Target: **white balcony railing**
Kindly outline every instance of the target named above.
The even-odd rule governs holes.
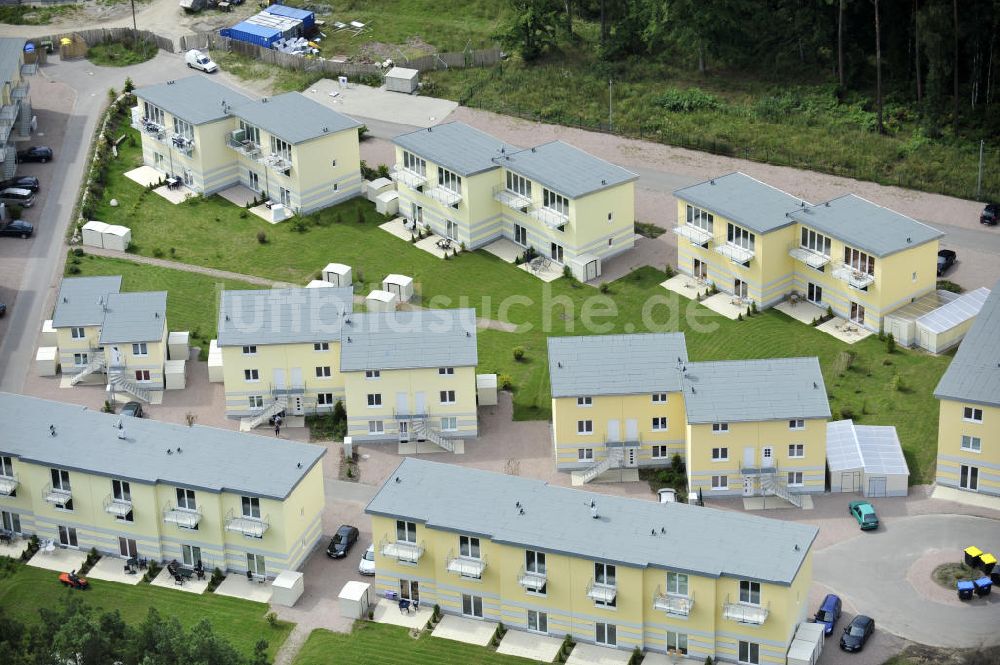
[[[847,264],[841,263],[837,263],[832,272],[833,276],[838,279],[857,289],[864,289],[873,284],[875,279],[874,275],[858,270]]]
[[[72,493],[70,489],[54,488],[51,483],[46,485],[43,491],[43,495],[46,502],[50,503],[56,506],[64,506],[72,500]]]
[[[746,248],[730,243],[724,243],[716,246],[715,251],[729,259],[733,262],[739,264],[745,264],[752,260],[755,254],[754,250]]]
[[[292,167],[292,162],[287,158],[277,153],[271,153],[262,157],[258,161],[265,165],[268,168],[275,172],[287,175],[290,171]]]
[[[179,527],[187,529],[196,529],[201,519],[201,514],[200,509],[193,510],[182,508],[176,508],[172,504],[168,504],[163,511],[163,517],[164,523],[170,524],[174,524]]]
[[[454,556],[450,554],[447,561],[447,571],[466,577],[481,578],[484,571],[487,565],[486,558],[476,558],[461,556]]]
[[[789,250],[789,254],[792,258],[801,262],[815,269],[820,269],[831,261],[829,257],[806,248],[799,246],[792,246]]]
[[[694,604],[694,594],[686,595],[680,595],[661,592],[659,586],[654,595],[654,609],[662,611],[668,614],[680,616],[689,616]]]
[[[518,581],[521,586],[530,591],[538,591],[545,587],[547,580],[547,573],[543,570],[528,571],[523,565],[518,576]]]
[[[241,534],[247,537],[254,538],[262,538],[269,527],[269,517],[253,517],[242,515],[236,515],[234,511],[230,510],[227,514],[225,522],[225,530]]]
[[[426,192],[428,196],[445,205],[450,206],[457,204],[462,200],[462,195],[450,189],[441,186],[437,186]]]
[[[504,186],[494,186],[493,191],[494,199],[507,207],[517,210],[522,211],[528,208],[531,204],[531,197],[505,188]]]
[[[116,497],[112,494],[108,494],[104,501],[104,509],[106,513],[123,518],[127,516],[133,509],[133,507],[131,499]]]
[[[694,245],[702,246],[708,243],[713,237],[713,232],[693,225],[686,224],[673,227],[673,233],[688,240]]]
[[[528,213],[528,215],[552,229],[557,229],[567,224],[569,220],[569,216],[554,209],[542,205],[533,207]]]
[[[617,594],[617,589],[615,584],[598,583],[591,579],[587,588],[587,596],[592,599],[607,604],[615,602]]]
[[[179,151],[189,155],[193,152],[194,146],[194,139],[181,134],[173,133],[170,140],[172,146]]]
[[[762,625],[766,622],[769,612],[769,605],[762,605],[740,602],[730,602],[728,595],[723,610],[724,618],[735,622],[754,625]]]
[[[390,173],[391,179],[398,183],[404,184],[411,188],[415,189],[424,185],[427,181],[426,176],[420,174],[400,166],[395,166]]]
[[[418,563],[422,557],[425,551],[423,543],[408,542],[400,541],[390,541],[384,538],[380,543],[379,549],[382,555],[402,562],[411,563]]]
[[[239,139],[229,134],[226,138],[226,144],[229,148],[246,157],[255,158],[260,154],[260,147],[252,141],[247,139]]]
[[[9,475],[4,474],[0,476],[0,495],[9,496],[15,492],[19,483],[17,473],[13,473]]]

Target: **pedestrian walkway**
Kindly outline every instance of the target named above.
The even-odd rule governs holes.
[[[122,251],[91,247],[86,247],[85,252],[92,255],[119,259],[141,264],[205,275],[219,279],[235,280],[272,288],[278,288],[297,287],[298,285],[264,278],[174,261],[138,255]]]

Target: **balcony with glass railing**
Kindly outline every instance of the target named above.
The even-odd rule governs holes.
[[[201,519],[201,514],[200,509],[194,509],[180,508],[176,507],[172,504],[167,504],[163,510],[163,521],[167,524],[173,524],[181,528],[190,529],[196,529]]]
[[[654,609],[664,612],[669,615],[682,616],[686,617],[690,615],[694,604],[694,594],[685,595],[669,593],[665,593],[658,587],[654,595]]]
[[[133,509],[132,499],[121,496],[117,497],[112,494],[108,494],[104,500],[104,508],[105,512],[119,518],[125,518]]]
[[[673,232],[677,235],[686,239],[693,245],[702,246],[710,242],[713,237],[713,232],[704,228],[690,224],[682,224],[673,228]]]
[[[445,205],[450,206],[458,204],[462,199],[462,194],[446,187],[438,185],[426,192],[429,197]]]
[[[543,205],[537,205],[528,212],[529,216],[544,224],[549,228],[554,230],[564,226],[568,223],[569,219],[568,215],[557,210]]]
[[[486,557],[477,558],[466,556],[455,556],[450,553],[447,562],[446,569],[450,572],[464,577],[481,578],[487,564]]]
[[[292,167],[291,159],[278,153],[271,153],[258,159],[258,161],[274,172],[279,174],[288,175]]]
[[[72,491],[68,488],[54,488],[50,482],[43,489],[43,496],[45,501],[55,506],[60,507],[64,506],[72,500]]]
[[[791,245],[788,252],[790,257],[815,269],[820,269],[830,262],[830,257],[800,245]]]
[[[833,268],[832,275],[836,278],[859,290],[865,289],[874,284],[875,280],[874,275],[864,271],[859,270],[848,264],[839,262]]]
[[[528,570],[526,567],[522,566],[518,575],[518,583],[528,591],[539,591],[545,587],[547,582],[547,574],[544,568],[532,570]]]
[[[734,622],[753,625],[763,625],[767,620],[769,613],[769,603],[764,605],[742,602],[731,602],[728,595],[723,607],[723,617]]]
[[[387,538],[383,538],[379,545],[379,550],[383,556],[402,562],[417,564],[425,553],[425,548],[423,542],[418,543],[406,541],[391,541]]]
[[[588,584],[586,594],[590,599],[607,604],[615,603],[617,595],[617,587],[613,582],[612,584],[596,582],[592,578]]]
[[[173,133],[170,138],[171,145],[176,149],[184,154],[189,155],[193,152],[194,146],[194,139],[183,134]]]
[[[755,254],[754,250],[731,243],[727,242],[716,246],[714,250],[734,263],[743,264],[750,262],[754,258]]]
[[[252,538],[262,538],[269,528],[269,516],[259,517],[250,516],[241,514],[237,515],[234,510],[230,510],[225,517],[224,527],[226,531],[237,533]]]
[[[501,185],[493,187],[493,196],[496,201],[509,208],[521,211],[526,210],[531,204],[531,197],[511,190]]]
[[[12,472],[10,473],[4,473],[0,474],[0,495],[7,496],[14,494],[19,484],[18,475]]]
[[[390,171],[390,178],[395,182],[404,184],[409,187],[415,189],[424,185],[427,181],[426,176],[401,166],[397,165]]]
[[[226,135],[226,146],[242,156],[252,158],[256,158],[260,152],[260,146],[253,141],[245,137],[245,133],[240,130],[236,130]]]

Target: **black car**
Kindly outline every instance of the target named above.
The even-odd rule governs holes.
[[[13,220],[0,227],[0,236],[7,236],[25,238],[30,237],[33,233],[33,225],[23,220]]]
[[[327,555],[332,558],[341,558],[345,557],[354,543],[356,543],[359,537],[359,531],[356,527],[348,525],[343,525],[338,528],[336,533],[331,540],[327,550]]]
[[[942,276],[947,270],[953,266],[957,258],[957,254],[954,250],[943,249],[938,251],[937,266],[937,276]]]
[[[870,638],[874,631],[875,622],[872,618],[864,615],[856,615],[844,629],[843,633],[840,640],[840,649],[850,652],[857,652],[862,650],[868,638]]]
[[[6,180],[0,181],[0,190],[11,188],[24,189],[36,193],[39,191],[39,179],[34,176],[19,176]]]
[[[36,162],[45,163],[53,159],[53,152],[51,148],[46,146],[32,146],[24,150],[17,152],[17,162]]]
[[[987,204],[980,216],[980,223],[986,225],[997,225],[1000,221],[1000,204]]]
[[[143,412],[141,404],[135,401],[131,401],[122,406],[121,415],[142,418],[143,416]]]
[[[3,317],[6,313],[7,307],[5,303],[1,302],[0,303],[0,317]]]

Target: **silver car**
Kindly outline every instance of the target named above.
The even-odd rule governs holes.
[[[368,576],[375,576],[375,566],[374,545],[371,543],[365,551],[360,560],[358,569],[360,574]]]

